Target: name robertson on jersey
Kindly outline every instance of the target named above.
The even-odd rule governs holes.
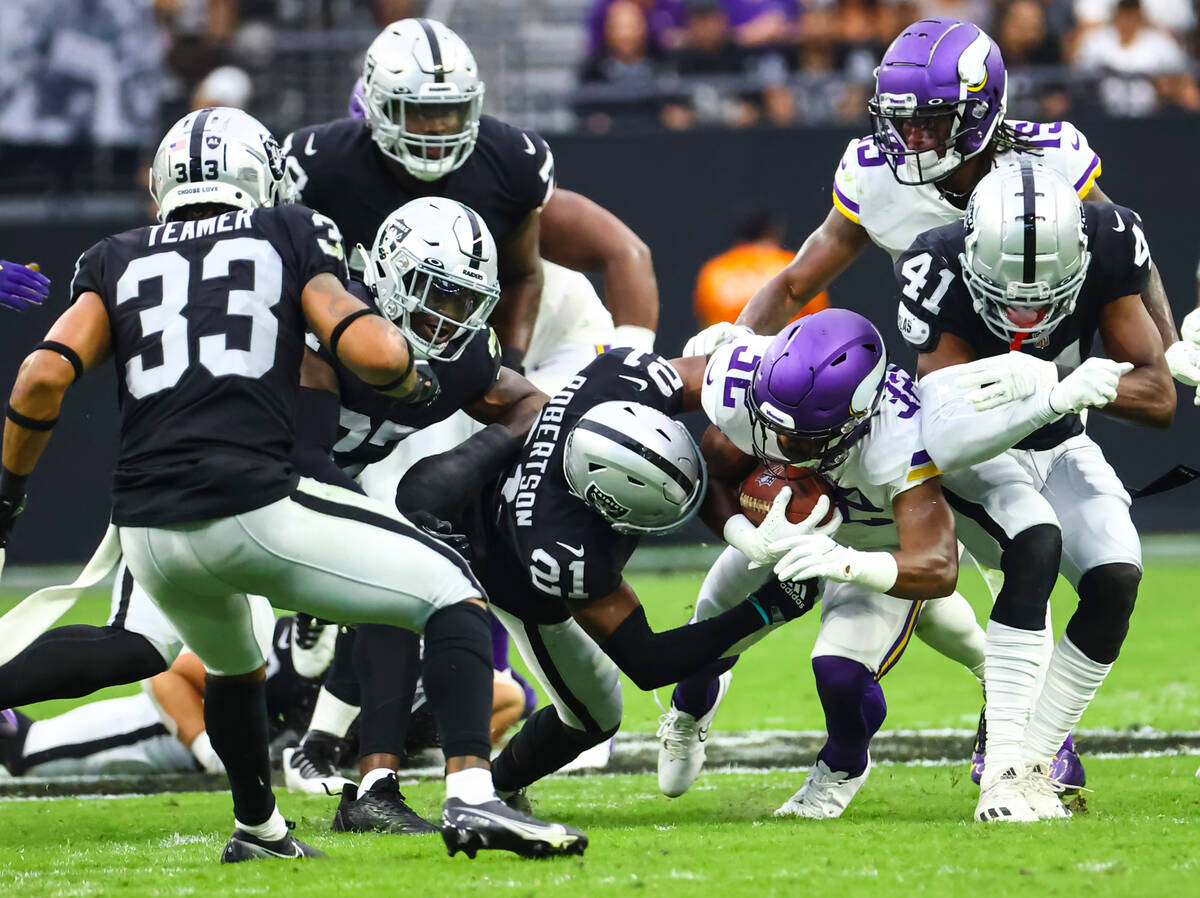
[[[237,230],[249,229],[251,225],[252,210],[242,210],[235,212],[227,212],[215,217],[197,220],[172,221],[152,226],[148,232],[148,247],[179,242],[186,240]]]
[[[504,491],[515,513],[516,527],[533,527],[533,509],[536,499],[536,492],[545,475],[551,459],[562,435],[562,421],[567,407],[577,392],[586,382],[586,376],[578,374],[547,402],[529,436],[529,448],[525,458],[508,483]]]

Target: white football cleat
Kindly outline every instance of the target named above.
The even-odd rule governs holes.
[[[343,776],[332,759],[323,752],[300,747],[284,749],[282,753],[282,764],[286,787],[289,792],[296,792],[326,795],[339,795],[345,785],[354,785],[353,781]]]
[[[850,777],[847,772],[833,771],[820,759],[811,769],[800,789],[786,802],[774,812],[774,817],[797,817],[817,819],[839,818],[866,780],[873,765],[868,753],[867,764],[862,773],[855,777]]]
[[[1063,784],[1049,776],[1045,765],[1037,764],[1028,769],[1022,786],[1027,802],[1039,819],[1061,819],[1073,817],[1071,810],[1064,805],[1060,797],[1065,788]]]
[[[995,773],[985,766],[980,786],[980,794],[975,813],[975,819],[982,822],[1037,822],[1040,818],[1030,805],[1025,793],[1027,773],[1023,766],[1009,766]]]
[[[697,718],[672,706],[660,719],[657,737],[661,742],[658,757],[658,779],[660,791],[668,797],[677,797],[685,793],[695,781],[703,767],[706,755],[705,743],[715,714],[728,690],[732,676],[732,671],[726,671],[718,677],[718,692],[713,705],[703,716]]]

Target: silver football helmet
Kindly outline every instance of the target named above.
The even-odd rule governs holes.
[[[1082,203],[1071,184],[1057,172],[1029,159],[1016,164],[999,168],[986,175],[972,192],[965,215],[965,252],[959,255],[963,276],[975,309],[991,332],[1009,343],[1020,334],[1025,339],[1044,338],[1072,313],[1091,262]]]
[[[363,279],[375,292],[380,311],[398,325],[419,357],[450,361],[459,357],[474,334],[484,329],[500,295],[497,245],[480,215],[459,202],[438,196],[414,199],[390,214],[381,224],[369,254],[360,244],[356,249],[367,261]]]
[[[461,166],[473,151],[478,134],[484,89],[473,54],[462,39],[440,22],[419,18],[394,21],[372,42],[365,56],[362,76],[365,117],[379,151],[402,164],[411,175],[425,181],[438,180]]]
[[[664,534],[683,526],[697,511],[705,493],[707,480],[706,468],[697,445],[683,425],[654,408],[633,402],[611,401],[598,404],[584,414],[567,435],[563,458],[564,472],[570,491],[593,509],[619,533]]]
[[[226,107],[212,107],[191,112],[175,123],[160,142],[150,169],[149,188],[158,208],[158,219],[163,222],[178,207],[196,204],[215,204],[251,209],[287,201],[290,193],[278,143],[267,128],[243,110]]]

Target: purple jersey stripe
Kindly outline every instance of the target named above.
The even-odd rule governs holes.
[[[850,211],[857,215],[860,211],[859,205],[844,195],[835,184],[833,190],[839,201]]]
[[[913,456],[909,467],[916,467],[930,462],[931,458],[926,450],[917,451]]]
[[[1100,163],[1100,159],[1097,154],[1093,154],[1093,159],[1083,174],[1074,185],[1076,191],[1078,192],[1087,182]]]

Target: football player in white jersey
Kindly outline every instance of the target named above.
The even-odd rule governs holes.
[[[898,662],[923,612],[952,594],[958,574],[954,516],[942,490],[940,474],[921,442],[919,407],[910,375],[887,362],[881,335],[867,319],[849,310],[831,309],[800,319],[774,338],[746,334],[719,348],[707,364],[701,402],[712,423],[703,445],[712,483],[702,515],[730,544],[707,575],[696,606],[695,620],[708,619],[751,594],[786,590],[804,607],[822,601],[821,626],[811,657],[817,688],[826,716],[828,739],[801,789],[775,812],[777,816],[839,817],[870,773],[869,742],[887,713],[879,680]],[[728,684],[731,660],[723,659],[678,686],[660,732],[659,784],[666,795],[681,795],[697,777],[704,759],[703,744],[696,739],[697,726],[708,728]],[[782,516],[791,488],[781,490],[765,520],[757,528],[738,510],[736,485],[760,462],[783,478],[790,463],[820,470],[833,487],[834,515],[822,524],[831,500],[821,498],[804,524],[787,524]]]

